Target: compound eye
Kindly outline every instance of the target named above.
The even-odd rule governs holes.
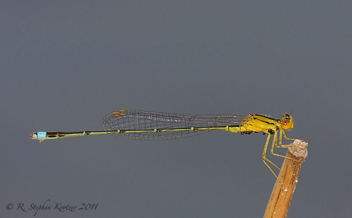
[[[290,119],[291,117],[291,115],[289,114],[285,114],[286,118],[286,119]]]
[[[286,130],[288,130],[292,128],[293,128],[293,124],[291,120],[290,119],[286,119],[282,121],[281,124],[282,128]]]

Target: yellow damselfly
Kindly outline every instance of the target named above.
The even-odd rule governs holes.
[[[239,115],[225,114],[194,115],[174,113],[157,112],[129,109],[121,109],[108,114],[103,119],[103,127],[105,131],[91,131],[69,132],[35,132],[29,135],[32,139],[36,139],[40,141],[50,140],[64,138],[84,136],[95,135],[112,134],[123,138],[141,140],[163,140],[180,138],[192,136],[214,130],[222,130],[235,133],[248,134],[261,132],[268,135],[262,155],[263,162],[276,177],[276,175],[268,164],[269,163],[278,169],[281,169],[266,157],[266,153],[271,135],[274,135],[270,152],[273,155],[286,158],[285,156],[273,153],[274,146],[280,148],[287,148],[289,145],[282,145],[282,134],[286,140],[296,140],[291,138],[287,138],[284,130],[288,130],[294,128],[292,115],[284,113],[281,119],[277,119],[262,115],[256,114],[250,114],[245,116]],[[279,134],[279,141],[277,139]]]

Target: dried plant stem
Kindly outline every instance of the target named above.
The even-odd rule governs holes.
[[[305,142],[299,140],[295,140],[288,148],[287,154],[282,166],[277,180],[272,191],[264,216],[264,218],[285,218],[287,213],[293,193],[295,189],[299,172],[302,164],[308,153],[307,148],[305,148],[309,145]]]

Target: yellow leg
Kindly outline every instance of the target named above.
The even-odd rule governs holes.
[[[280,170],[280,168],[271,161],[270,160],[266,158],[266,153],[269,141],[270,141],[271,134],[269,132],[268,135],[264,148],[262,155],[262,159],[264,163],[269,169],[276,178],[278,178],[274,171],[272,169],[267,162],[268,162],[278,169]],[[275,132],[274,139],[276,138],[276,134]]]
[[[283,134],[285,139],[290,140],[295,140],[297,139],[287,138],[285,132],[282,130],[280,130],[279,144],[278,146],[277,139],[277,132],[276,130],[273,142],[271,149],[271,153],[272,155],[288,159],[296,161],[299,161],[279,154],[277,154],[273,152],[274,146],[278,148],[286,148],[291,147],[296,145],[282,145],[282,134]],[[303,141],[302,139],[301,141]]]
[[[291,159],[293,159],[279,154],[274,153],[273,151],[274,147],[282,148],[286,148],[284,144],[283,146],[281,142],[282,138],[281,132],[280,130],[279,146],[277,144],[277,132],[276,130],[274,137],[270,152],[272,155],[284,158]],[[289,147],[288,145],[287,147]]]
[[[285,139],[288,140],[299,140],[303,142],[305,141],[300,139],[287,138],[287,137],[284,131],[282,129],[282,132],[284,136]],[[289,145],[282,145],[281,143],[281,139],[280,142],[280,146],[284,148],[295,146],[296,145],[291,145],[293,144]]]
[[[282,131],[280,128],[280,132],[279,143],[275,143],[275,147],[280,148],[286,148],[290,146],[282,145],[282,134],[283,134],[285,139],[288,140],[296,140],[292,138],[287,138],[285,133],[283,129]]]
[[[302,140],[298,139],[288,138],[285,133],[284,130],[280,130],[280,134],[279,145],[276,145],[276,147],[281,148],[286,148],[294,146],[296,146],[292,144],[288,145],[282,145],[282,134],[283,134],[285,139],[288,140],[294,140],[292,141],[297,140],[299,140],[305,142]]]
[[[284,135],[284,138],[287,140],[295,140],[297,139],[287,138],[287,137],[284,131],[285,130],[280,129],[279,143],[277,139],[278,137],[278,131],[275,131],[272,144],[270,151],[271,154],[275,156],[276,156],[293,160],[297,161],[299,161],[294,159],[278,154],[274,153],[274,147],[281,148],[287,148],[296,145],[282,145],[282,135]],[[280,170],[280,168],[271,161],[270,160],[266,158],[266,153],[269,141],[270,141],[271,134],[269,132],[268,135],[264,149],[262,154],[262,158],[264,163],[274,175],[277,179],[278,178],[277,176],[269,165],[268,163],[272,164],[275,167]],[[301,141],[303,141],[302,139]]]
[[[282,129],[282,132],[284,136],[285,139],[288,140],[297,140],[292,138],[287,138],[287,137],[284,131]]]

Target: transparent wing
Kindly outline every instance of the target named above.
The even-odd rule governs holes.
[[[123,110],[115,111],[105,116],[103,120],[103,127],[105,131],[130,130],[142,130],[165,129],[186,129],[194,127],[202,128],[213,127],[236,126],[241,125],[241,121],[247,116],[238,115],[222,114],[194,115],[174,113],[156,112],[131,109],[125,109]],[[113,134],[117,136],[130,139],[143,140],[160,140],[173,139],[187,137],[208,132],[206,129],[202,131],[177,131],[155,132],[136,132],[121,134]]]

